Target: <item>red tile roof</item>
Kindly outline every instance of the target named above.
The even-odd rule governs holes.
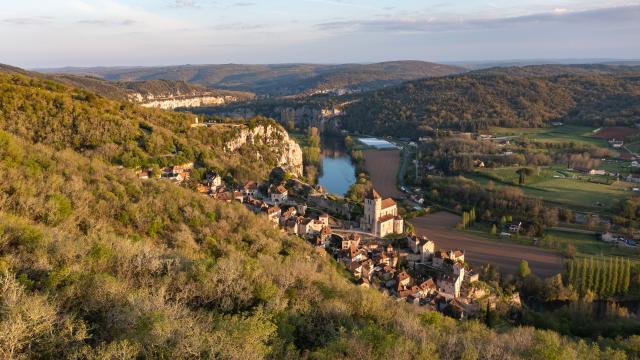
[[[396,202],[391,198],[387,198],[383,200],[382,199],[381,205],[382,209],[386,209],[393,206],[396,206]]]

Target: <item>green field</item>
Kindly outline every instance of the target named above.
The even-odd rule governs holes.
[[[497,137],[506,136],[510,136],[525,137],[531,140],[554,143],[569,142],[573,142],[577,144],[588,144],[608,148],[608,144],[606,140],[592,137],[593,132],[597,128],[569,125],[549,128],[504,128],[494,127],[490,129],[490,132]]]
[[[581,174],[569,171],[561,167],[545,167],[539,169],[539,175],[534,169],[534,174],[526,178],[525,186],[518,186],[518,180],[517,167],[508,167],[506,168],[483,169],[472,175],[466,176],[484,185],[493,180],[496,187],[512,186],[520,189],[527,195],[540,198],[546,202],[554,205],[567,207],[580,211],[607,211],[618,201],[631,195],[627,184],[623,182],[615,182],[611,185],[589,182],[588,179],[606,180],[606,177],[594,176],[585,176]]]

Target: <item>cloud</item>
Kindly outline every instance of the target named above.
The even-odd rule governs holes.
[[[198,7],[198,4],[193,0],[174,0],[172,4],[172,7],[179,8],[193,8]]]
[[[255,30],[264,29],[268,27],[267,25],[263,24],[254,24],[239,22],[234,23],[229,23],[216,25],[211,27],[211,29],[220,31],[221,30],[236,31]]]
[[[85,20],[80,20],[76,22],[77,24],[86,25],[109,26],[132,26],[138,23],[134,20],[130,19],[119,20],[101,19],[89,19]]]
[[[54,20],[50,17],[46,17],[42,16],[43,17],[24,17],[8,18],[0,20],[0,22],[11,25],[21,26],[40,25],[50,23]]]
[[[234,7],[246,7],[253,6],[257,5],[255,3],[247,2],[238,2],[233,4]]]
[[[636,24],[640,18],[640,5],[616,7],[573,12],[567,9],[561,8],[555,9],[551,12],[512,17],[481,19],[448,19],[426,18],[394,18],[375,20],[356,20],[329,22],[318,24],[317,29],[328,31],[392,32],[401,32],[422,33],[473,30],[485,30],[498,29],[531,24],[537,25],[557,23],[574,24],[589,24],[596,25],[609,24],[613,25],[628,24]]]

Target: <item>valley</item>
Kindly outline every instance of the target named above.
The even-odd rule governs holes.
[[[75,301],[96,291],[108,291],[100,276],[110,275],[127,292],[140,285],[130,279],[146,279],[144,302],[156,297],[159,282],[168,282],[184,316],[176,316],[166,303],[154,307],[165,321],[149,325],[154,329],[161,325],[179,334],[181,323],[210,312],[226,318],[193,325],[193,336],[215,345],[216,355],[246,351],[245,344],[223,347],[209,337],[221,338],[223,322],[242,330],[248,324],[268,324],[264,342],[250,348],[263,354],[288,354],[291,344],[321,352],[325,343],[300,335],[279,345],[270,344],[284,325],[304,334],[307,322],[331,320],[328,332],[348,324],[359,329],[391,310],[394,318],[434,319],[475,324],[494,310],[504,335],[484,328],[492,336],[507,338],[524,325],[551,328],[555,337],[597,333],[598,329],[563,328],[539,319],[541,308],[549,311],[548,322],[564,316],[552,307],[555,302],[571,302],[590,293],[600,301],[625,301],[624,309],[631,309],[640,285],[636,280],[640,255],[636,248],[635,162],[627,157],[638,142],[635,130],[624,122],[603,126],[563,124],[513,127],[482,120],[472,131],[460,131],[454,121],[440,128],[420,125],[407,118],[359,133],[353,118],[364,100],[379,91],[267,100],[244,95],[226,100],[224,93],[172,80],[126,83],[72,76],[59,81],[54,77],[10,70],[0,73],[2,102],[2,166],[10,180],[31,175],[28,187],[35,187],[45,168],[50,180],[43,194],[35,194],[11,181],[2,186],[3,243],[1,269],[16,275],[1,279],[27,300],[47,292],[70,291],[64,301]],[[98,330],[91,335],[105,343],[115,333],[131,334],[127,326],[93,317],[92,313],[116,314],[132,325],[146,320],[144,303],[115,304],[110,294],[88,309],[59,310],[58,316],[78,315],[77,324],[91,323]],[[144,251],[154,251],[149,267],[155,260],[175,270],[165,275],[128,275],[112,271]],[[610,333],[631,337],[638,325],[632,316],[610,315],[603,326],[612,329],[623,322],[625,328]],[[349,320],[335,316],[329,303],[356,310],[362,306],[362,296],[379,304],[365,311],[347,310]],[[80,255],[81,263],[61,259],[60,241]],[[397,324],[385,322],[381,331],[406,336]],[[420,320],[420,336],[427,337],[431,320]],[[94,287],[85,285],[65,271],[87,277]],[[54,339],[62,338],[64,329],[52,323]],[[154,341],[171,350],[170,339],[161,336]],[[595,318],[588,308],[570,316]],[[407,85],[385,85],[384,91],[397,91]],[[256,333],[236,329],[248,339],[256,339]],[[185,282],[200,295],[185,295]],[[202,102],[211,90],[213,99],[215,106]],[[240,286],[243,294],[225,291]],[[364,118],[377,117],[374,107]],[[142,315],[125,313],[132,306]],[[263,320],[260,310],[275,320]],[[525,328],[537,335],[545,330]],[[63,240],[50,234],[65,233]]]

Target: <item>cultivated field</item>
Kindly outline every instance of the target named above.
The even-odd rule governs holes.
[[[400,164],[400,150],[364,150],[364,154],[366,169],[370,176],[372,182],[377,191],[384,197],[390,197],[397,198],[402,197],[403,194],[398,190],[397,183],[397,176]]]
[[[594,137],[595,128],[580,126],[567,125],[563,126],[548,128],[503,128],[495,127],[490,129],[490,132],[496,136],[523,136],[536,141],[554,143],[558,143],[573,142],[577,144],[589,144],[608,148],[608,144],[606,140],[602,138],[598,138]]]
[[[551,251],[529,246],[515,244],[504,241],[492,240],[454,229],[460,220],[459,216],[445,212],[439,212],[410,220],[418,235],[424,235],[436,242],[437,248],[449,249],[460,248],[465,250],[465,260],[474,265],[483,265],[489,263],[497,266],[503,271],[510,273],[516,272],[521,260],[527,260],[534,274],[541,277],[549,277],[561,272],[562,268],[562,263],[560,255]]]
[[[604,181],[605,177],[589,176],[569,171],[564,168],[552,167],[541,168],[540,172],[527,177],[525,186],[518,186],[517,167],[508,167],[504,168],[486,169],[481,170],[475,175],[468,176],[481,184],[487,184],[492,178],[496,187],[512,186],[522,190],[525,194],[536,197],[553,204],[572,208],[582,211],[599,211],[611,208],[616,202],[632,195],[628,188],[631,185],[625,182],[615,181],[609,185],[601,183],[589,182],[589,178],[598,179]],[[489,177],[479,176],[483,173]]]
[[[640,132],[640,130],[636,128],[622,127],[606,127],[608,128],[603,128],[595,133],[594,137],[598,138],[607,139],[611,139],[626,140],[626,138],[637,134]]]

